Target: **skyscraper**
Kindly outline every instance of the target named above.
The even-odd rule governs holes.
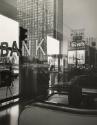
[[[41,45],[42,48],[46,55],[46,38],[47,34],[51,36],[55,35],[54,34],[54,16],[55,12],[54,7],[54,2],[56,1],[52,0],[17,0],[17,18],[20,24],[20,26],[24,27],[25,28],[28,30],[27,43],[29,47],[29,40],[31,43],[31,52],[30,52],[32,57],[36,56],[36,41],[38,41],[38,45],[43,39],[43,41]],[[42,59],[43,58],[43,54],[39,48],[37,51],[38,58]]]

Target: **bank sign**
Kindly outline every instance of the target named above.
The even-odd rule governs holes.
[[[4,63],[4,61],[8,61],[7,62],[9,61],[15,64],[19,64],[19,50],[18,52],[19,48],[19,23],[9,18],[2,15],[0,15],[0,63]]]

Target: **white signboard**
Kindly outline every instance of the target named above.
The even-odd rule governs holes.
[[[4,61],[7,61],[8,64],[10,62],[15,65],[14,72],[18,72],[19,71],[18,66],[19,68],[19,55],[17,54],[17,50],[13,52],[11,49],[6,49],[8,48],[12,48],[13,46],[13,50],[14,49],[18,48],[19,50],[19,23],[9,18],[2,15],[0,15],[0,47],[1,45],[0,54],[0,63],[4,63]],[[6,55],[4,56],[2,56],[2,53]],[[3,48],[2,46],[3,43]]]
[[[59,54],[59,41],[49,36],[47,36],[47,53],[48,55]]]

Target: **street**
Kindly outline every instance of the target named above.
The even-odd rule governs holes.
[[[47,109],[46,107],[46,109],[42,107],[43,108],[35,106],[31,106],[26,108],[25,109],[21,114],[19,120],[19,125],[28,125],[26,124],[33,125],[31,124],[35,125],[39,125],[37,124],[42,125],[65,125],[63,124],[70,125],[96,125],[97,123],[97,116],[81,115],[69,113],[55,110]]]

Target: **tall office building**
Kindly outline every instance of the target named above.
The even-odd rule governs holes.
[[[58,1],[60,0],[17,0],[17,18],[21,26],[27,29],[28,30],[27,43],[28,47],[30,42],[31,49],[30,52],[32,57],[36,56],[37,55],[39,59],[43,59],[44,52],[47,56],[47,38],[46,40],[47,35],[57,38],[57,33],[56,29],[58,24],[58,21],[56,21],[58,16],[55,14],[58,14],[57,10],[56,12],[58,5]],[[40,43],[41,44],[41,48],[37,47]],[[43,48],[43,52],[41,51]],[[25,53],[26,55],[26,52]]]

